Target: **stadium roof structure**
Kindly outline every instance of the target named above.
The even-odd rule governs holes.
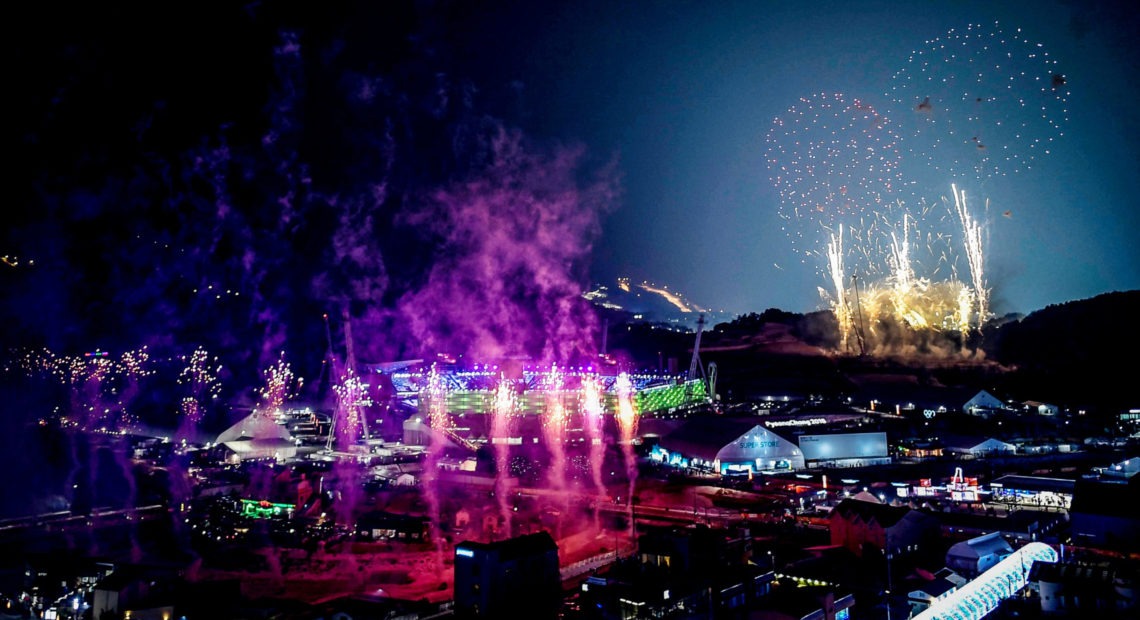
[[[504,383],[510,384],[518,412],[527,415],[541,415],[551,400],[558,400],[573,414],[581,408],[586,384],[596,385],[601,396],[603,412],[615,414],[622,389],[631,389],[635,410],[640,414],[695,407],[709,402],[705,380],[655,372],[621,372],[617,367],[604,364],[577,366],[533,365],[527,360],[507,360],[501,363],[465,365],[455,364],[426,364],[422,359],[405,362],[368,366],[370,371],[387,375],[397,400],[403,407],[424,412],[429,401],[443,399],[445,410],[450,413],[486,414],[494,411],[497,389]]]

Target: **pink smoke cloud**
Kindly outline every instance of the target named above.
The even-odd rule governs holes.
[[[485,359],[522,355],[553,361],[568,361],[597,352],[597,319],[583,299],[587,263],[600,232],[602,217],[615,207],[619,191],[615,165],[606,165],[589,178],[583,171],[586,161],[585,148],[559,146],[546,153],[531,145],[519,131],[498,127],[488,141],[488,164],[468,178],[432,192],[422,202],[404,214],[404,222],[438,238],[438,252],[423,286],[399,299],[399,310],[412,334],[428,351],[446,351]]]

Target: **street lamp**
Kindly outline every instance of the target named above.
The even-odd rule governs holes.
[[[886,553],[887,573],[886,606],[886,612],[887,620],[891,620],[891,593],[892,585],[891,564],[892,554],[889,552]]]

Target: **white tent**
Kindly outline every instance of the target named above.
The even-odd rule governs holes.
[[[1005,403],[987,391],[981,390],[963,405],[962,410],[970,414],[981,415],[993,410],[999,410],[1005,408]]]
[[[238,460],[261,458],[287,459],[296,456],[297,446],[295,440],[284,426],[277,423],[271,418],[256,411],[224,431],[218,436],[216,443],[227,447]]]
[[[998,454],[1015,454],[1016,446],[1010,443],[993,438],[961,437],[944,437],[945,447],[945,452],[952,454],[980,457]]]

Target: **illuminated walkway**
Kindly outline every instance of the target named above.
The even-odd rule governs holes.
[[[1030,542],[976,578],[915,616],[913,620],[979,620],[997,608],[1001,601],[1012,596],[1026,586],[1030,569],[1034,561],[1054,562],[1058,561],[1058,554],[1048,545],[1037,542]]]

